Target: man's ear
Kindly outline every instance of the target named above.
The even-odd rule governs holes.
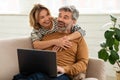
[[[73,24],[76,24],[77,21],[75,20],[73,20]]]

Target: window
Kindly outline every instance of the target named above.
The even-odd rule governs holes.
[[[19,2],[19,0],[0,0],[0,14],[16,14],[20,13]]]
[[[44,5],[50,9],[53,14],[54,12],[54,14],[58,12],[59,7],[63,6],[64,5],[74,5],[80,12],[80,14],[91,14],[106,13],[120,13],[120,4],[119,6],[120,0],[40,0],[40,3]]]
[[[0,0],[0,14],[28,14],[31,9],[33,6],[33,4],[38,3],[40,3],[44,5],[49,8],[52,14],[58,14],[58,10],[61,6],[68,5],[74,5],[80,12],[80,14],[91,14],[106,13],[120,13],[120,4],[119,6],[120,0],[28,0],[30,1],[26,0]]]

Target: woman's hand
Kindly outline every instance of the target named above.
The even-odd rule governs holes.
[[[60,47],[66,50],[68,48],[72,46],[72,44],[69,40],[67,36],[64,36],[64,37],[56,39],[55,40],[55,45]]]
[[[52,49],[52,51],[59,52],[57,51],[62,51],[63,48],[62,48],[58,46],[54,46]]]

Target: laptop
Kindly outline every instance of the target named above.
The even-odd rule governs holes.
[[[41,72],[46,74],[50,77],[56,77],[61,75],[62,74],[57,74],[56,57],[56,52],[45,50],[28,49],[17,49],[18,58],[19,72],[24,75],[29,75],[34,73]]]

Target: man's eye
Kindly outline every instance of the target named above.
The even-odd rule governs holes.
[[[57,17],[62,17],[60,15]]]
[[[64,17],[64,19],[68,19],[68,17]]]

